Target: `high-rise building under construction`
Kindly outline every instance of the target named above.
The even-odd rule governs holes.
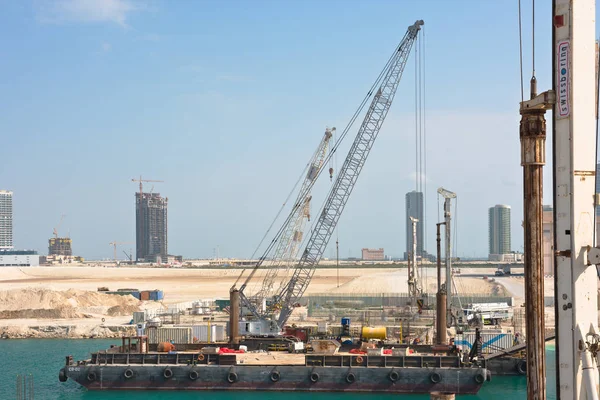
[[[143,260],[154,259],[158,256],[162,257],[166,257],[168,253],[167,224],[167,207],[168,199],[161,197],[159,193],[136,193],[136,259],[139,261]]]
[[[0,190],[0,249],[8,250],[13,248],[13,191]]]

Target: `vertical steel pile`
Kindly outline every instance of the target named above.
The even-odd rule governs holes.
[[[446,224],[442,223],[436,223],[437,235],[436,239],[437,243],[437,286],[438,290],[436,296],[436,344],[447,344],[447,332],[446,303],[447,299],[445,290],[442,289],[441,282],[441,239],[440,226]]]
[[[545,102],[538,106],[531,104],[537,96],[536,80],[534,76],[531,81],[531,101],[521,103],[520,112],[522,117],[520,122],[521,164],[523,168],[524,208],[524,241],[525,295],[526,317],[527,371],[527,385],[528,399],[546,399],[545,337],[544,302],[543,247],[543,227],[542,223],[543,207],[543,167],[545,163],[545,143],[546,137]]]
[[[240,306],[240,295],[239,290],[235,288],[230,291],[230,315],[229,332],[230,344],[239,344],[239,328]]]

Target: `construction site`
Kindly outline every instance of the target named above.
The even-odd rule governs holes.
[[[261,391],[347,392],[427,395],[432,400],[452,400],[458,395],[475,395],[496,376],[524,377],[528,399],[547,399],[547,341],[556,345],[556,390],[558,399],[599,399],[600,319],[598,212],[597,144],[600,53],[595,39],[594,0],[553,0],[551,23],[546,23],[551,51],[552,82],[539,90],[535,67],[535,2],[532,9],[531,57],[524,53],[520,1],[518,11],[521,100],[518,105],[520,124],[512,139],[519,142],[522,198],[523,251],[513,251],[510,241],[510,206],[500,203],[489,209],[489,261],[464,261],[457,257],[459,178],[437,181],[434,198],[427,198],[427,154],[425,84],[425,22],[419,18],[407,26],[362,98],[343,126],[334,127],[322,121],[312,130],[313,143],[290,193],[275,192],[283,200],[272,221],[256,217],[268,227],[248,259],[221,259],[217,245],[214,260],[187,260],[169,253],[168,200],[152,187],[163,180],[133,178],[139,189],[135,193],[135,242],[124,235],[109,242],[113,259],[87,262],[78,256],[70,233],[62,233],[63,214],[48,241],[48,255],[40,259],[43,266],[28,262],[35,255],[6,251],[0,295],[0,338],[120,338],[120,343],[96,350],[79,359],[66,352],[58,376],[60,383],[71,381],[88,390]],[[365,166],[395,100],[409,92],[401,85],[407,64],[414,58],[415,149],[414,189],[406,194],[405,257],[391,258],[380,244],[364,243],[360,260],[340,257],[340,224]],[[543,206],[543,186],[547,147],[551,149],[552,207]],[[523,58],[533,65],[528,89],[523,68]],[[442,147],[457,155],[457,143],[444,140]],[[437,204],[437,218],[427,214],[427,201]],[[427,242],[427,232],[435,231],[435,249]],[[481,189],[478,181],[472,182],[474,197]],[[366,198],[386,194],[383,188],[380,193],[367,193]],[[547,127],[546,114],[552,112],[552,124]],[[15,262],[17,255],[27,259],[27,264]],[[546,137],[552,134],[552,146],[547,146]],[[244,202],[235,205],[247,214]],[[499,156],[488,149],[490,160]]]

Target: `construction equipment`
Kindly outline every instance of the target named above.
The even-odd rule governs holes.
[[[600,249],[593,244],[595,207],[594,200],[594,190],[596,175],[596,123],[595,119],[597,107],[595,65],[595,21],[596,9],[594,0],[553,0],[553,90],[556,100],[553,110],[554,238],[555,273],[554,277],[555,295],[557,399],[598,399],[598,373],[596,361],[600,340],[597,323],[598,310],[597,303],[597,266],[600,262]],[[529,102],[540,102],[541,94]],[[543,307],[537,307],[543,321]],[[537,366],[530,366],[538,374]]]
[[[388,61],[373,87],[377,91],[370,91],[358,110],[365,105],[368,98],[375,92],[372,101],[361,126],[331,189],[319,217],[313,226],[304,251],[291,276],[282,286],[274,298],[271,308],[262,313],[241,295],[245,305],[254,316],[265,323],[260,324],[270,331],[265,333],[279,333],[282,329],[309,284],[337,224],[377,136],[390,108],[411,50],[423,23],[421,19],[409,27],[404,37]],[[230,293],[238,294],[234,286]],[[240,289],[240,293],[246,288],[246,283]],[[232,332],[231,336],[237,336],[238,332]],[[260,260],[253,272],[261,265]],[[312,188],[312,182],[307,189]]]
[[[260,289],[257,294],[253,296],[252,302],[265,311],[266,297],[273,294],[272,289],[279,272],[287,272],[297,257],[298,249],[302,241],[306,222],[310,220],[310,205],[312,197],[308,188],[316,179],[324,163],[330,140],[336,128],[327,128],[319,144],[308,165],[307,171],[298,195],[282,234],[278,239],[272,255],[263,258],[265,266],[269,267]],[[246,296],[243,290],[239,294],[245,303]],[[249,282],[254,274],[250,274],[245,283]]]
[[[129,254],[123,250],[123,252],[127,258],[129,262],[129,263],[133,263],[132,254]]]
[[[419,273],[417,265],[417,224],[419,220],[413,217],[410,217],[411,222],[412,226],[412,235],[413,239],[412,244],[411,254],[410,254],[412,262],[409,263],[408,274],[408,280],[409,294],[413,299],[413,305],[416,306],[417,304],[417,299],[418,295],[422,293]]]
[[[132,242],[121,242],[113,241],[108,244],[114,246],[114,262],[117,263],[117,246],[120,245],[128,244],[132,244]]]
[[[446,267],[445,284],[442,284],[442,292],[445,288],[446,296],[446,303],[447,323],[451,325],[452,314],[451,316],[452,296],[452,271],[451,267],[452,257],[451,234],[451,200],[457,197],[455,193],[440,187],[437,192],[444,198],[444,206],[445,244],[445,265]]]
[[[148,180],[142,179],[142,178],[141,174],[139,179],[133,178],[130,180],[133,182],[139,182],[139,184],[140,192],[139,190],[140,196],[143,194],[143,182],[165,182],[161,180]]]
[[[55,238],[58,238],[58,230],[61,225],[63,220],[66,216],[66,214],[62,214],[59,222],[56,227],[53,228],[53,234]]]

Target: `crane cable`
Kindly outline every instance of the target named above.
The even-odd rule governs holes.
[[[600,97],[600,58],[599,43],[600,42],[596,41],[596,94],[596,136],[595,159],[595,171],[596,169],[594,190],[596,193],[598,186],[598,148],[599,126],[599,111],[598,109]],[[594,225],[593,234],[593,246],[597,246],[597,239],[596,230],[598,215],[598,209],[599,205],[596,200],[596,196],[594,196]],[[600,278],[600,268],[597,268],[598,277]]]
[[[427,238],[428,227],[427,220],[427,153],[426,130],[426,65],[425,61],[426,57],[425,46],[426,42],[425,29],[422,29],[422,41],[423,45],[422,56],[423,57],[422,64],[423,73],[422,100],[423,107],[422,111],[423,123],[422,121],[423,139],[423,196],[424,200],[423,211],[423,241],[424,239],[423,248],[427,249],[428,245]],[[425,281],[428,282],[428,268],[425,269],[426,276]]]
[[[282,205],[278,211],[275,217],[272,221],[270,225],[252,254],[250,260],[254,259],[255,256],[265,239],[268,235],[277,220],[296,189],[299,183],[303,176],[305,176],[307,170],[311,162],[309,161],[296,182],[294,186],[290,192]],[[243,268],[240,274],[232,287],[236,287],[239,281],[245,273],[247,271]]]
[[[519,0],[518,3],[518,14],[519,36],[519,45],[520,67],[520,73],[521,95],[521,102],[525,101],[524,100],[524,90],[523,67],[523,61],[522,38],[522,34],[521,11],[521,0]]]
[[[378,87],[385,74],[396,57],[396,54],[408,35],[407,33],[391,55],[368,92],[353,115],[337,141],[332,148],[332,150],[324,161],[326,165],[334,153],[335,154],[341,143],[344,139],[370,98]],[[248,283],[261,265],[285,229],[296,209],[301,206],[301,202],[297,202],[294,206],[284,223],[278,231],[255,266],[250,274],[244,282],[241,289],[245,288]],[[318,179],[321,174],[323,169],[321,168],[314,179],[307,187],[305,191],[300,198],[303,198],[312,188],[314,184]]]

